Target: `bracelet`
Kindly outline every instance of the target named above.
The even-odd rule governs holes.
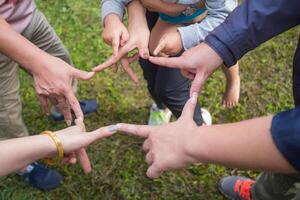
[[[52,140],[55,144],[57,148],[57,152],[58,156],[57,162],[55,159],[51,158],[46,158],[45,157],[44,162],[49,165],[54,165],[55,163],[59,163],[63,160],[64,156],[64,152],[63,147],[61,141],[57,136],[56,134],[51,131],[45,131],[40,134],[42,135],[48,135]]]

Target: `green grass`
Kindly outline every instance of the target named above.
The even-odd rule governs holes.
[[[212,165],[206,166],[195,166],[176,172],[167,173],[157,180],[151,180],[145,177],[146,167],[141,149],[142,140],[118,134],[108,139],[101,141],[91,146],[88,151],[93,164],[93,171],[90,175],[84,176],[79,166],[62,166],[57,168],[65,177],[63,184],[58,188],[50,192],[42,192],[29,187],[13,175],[0,180],[0,199],[26,200],[39,199],[175,199],[223,199],[216,190],[215,185],[220,177],[232,174],[240,174],[255,177],[257,173],[250,171],[241,171]],[[222,72],[218,71],[208,82],[200,97],[202,105],[208,108],[213,115],[214,123],[220,123],[233,122],[278,112],[293,107],[291,84],[292,70],[292,58],[299,32],[299,27],[286,33],[265,44],[246,56],[241,62],[241,74],[242,84],[240,105],[236,109],[230,110],[224,110],[220,103],[225,86],[224,78]],[[100,1],[78,0],[37,0],[38,6],[45,14],[69,50],[73,60],[77,67],[87,70],[103,61],[110,55],[111,51],[101,39]],[[137,86],[132,83],[124,73],[113,74],[109,69],[88,82],[80,82],[79,89],[79,99],[96,99],[101,104],[101,108],[95,113],[87,117],[85,122],[88,129],[92,130],[98,127],[119,122],[125,122],[145,124],[148,114],[148,109],[151,102],[144,82]],[[21,71],[21,78],[22,84],[21,91],[24,108],[24,119],[31,133],[37,133],[47,129],[55,130],[65,127],[64,123],[53,123],[43,114],[36,99],[31,78]],[[142,74],[139,66],[135,63],[134,68],[142,79]]]

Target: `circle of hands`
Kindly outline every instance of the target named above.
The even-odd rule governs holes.
[[[112,46],[113,54],[108,60],[94,68],[92,72],[87,72],[74,68],[58,58],[48,55],[40,71],[32,71],[37,96],[44,111],[49,115],[49,102],[57,107],[64,116],[66,123],[70,126],[72,122],[72,115],[71,110],[73,110],[76,118],[76,125],[57,132],[63,143],[65,154],[64,163],[69,163],[73,164],[79,161],[85,173],[89,173],[92,167],[85,149],[88,145],[97,140],[110,136],[117,131],[122,131],[145,138],[145,142],[143,148],[146,153],[146,161],[150,166],[146,174],[152,178],[158,177],[162,172],[183,167],[193,162],[194,159],[188,154],[188,150],[184,148],[185,139],[191,137],[185,134],[192,134],[196,125],[192,119],[198,93],[208,77],[222,62],[218,55],[207,45],[203,43],[185,52],[180,57],[169,57],[177,54],[183,50],[181,39],[178,32],[163,35],[160,40],[157,46],[153,51],[151,56],[148,48],[149,44],[150,32],[148,27],[136,26],[129,26],[128,29],[122,24],[114,24],[112,23],[107,26],[117,27],[122,27],[109,34],[104,29],[103,38],[106,43]],[[116,73],[119,62],[124,70],[135,83],[138,83],[138,78],[130,66],[131,63],[139,58],[146,59],[155,64],[167,67],[180,69],[183,75],[189,79],[193,80],[191,88],[191,98],[187,103],[180,118],[175,122],[165,125],[155,127],[121,124],[101,128],[92,132],[86,133],[83,121],[84,117],[77,99],[72,88],[74,81],[78,79],[83,80],[89,80],[98,72],[111,67]],[[132,56],[129,55],[134,50],[139,51]],[[146,4],[150,0],[141,0]]]

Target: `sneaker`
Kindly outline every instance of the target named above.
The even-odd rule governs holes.
[[[99,106],[97,102],[94,100],[82,100],[84,101],[79,101],[83,114],[86,115],[96,111],[97,110]],[[51,111],[51,117],[54,121],[59,122],[57,121],[62,121],[64,120],[64,116],[58,111],[56,107],[52,106]]]
[[[218,188],[219,190],[226,198],[234,200],[251,200],[251,188],[255,182],[254,180],[248,178],[236,176],[231,176],[223,178],[219,181]]]
[[[207,126],[213,125],[212,124],[212,117],[210,113],[207,109],[203,108],[201,108],[201,113],[203,120],[204,124]]]
[[[159,109],[155,103],[154,103],[151,108],[150,111],[150,116],[148,121],[148,125],[152,126],[165,124],[170,122],[170,121],[172,114],[170,110],[168,109]]]
[[[20,175],[24,180],[24,181],[33,187],[43,190],[50,190],[56,188],[62,182],[63,178],[63,176],[56,171],[48,168],[40,164],[36,163],[31,163],[33,164],[28,165],[25,171],[26,172],[18,173],[16,174]]]

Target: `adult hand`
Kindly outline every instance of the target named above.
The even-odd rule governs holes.
[[[133,26],[135,27],[130,27],[128,28],[130,36],[129,40],[128,40],[124,46],[120,48],[118,53],[117,56],[111,56],[108,60],[94,68],[93,70],[94,72],[98,72],[103,70],[118,63],[120,60],[123,68],[132,80],[137,83],[138,82],[138,78],[130,67],[130,63],[136,60],[139,56],[145,59],[149,59],[149,52],[148,48],[150,33],[149,29],[144,27],[139,27]],[[130,57],[128,57],[128,53],[135,49],[138,49],[138,53]]]
[[[178,31],[169,31],[162,36],[158,44],[153,53],[154,56],[164,56],[162,57],[170,56],[174,56],[179,54],[183,48],[183,46],[180,34]]]
[[[35,84],[35,89],[39,100],[42,106],[43,110],[47,113],[49,113],[49,106],[48,102],[49,100],[55,105],[59,108],[65,119],[68,125],[71,125],[72,117],[70,107],[74,112],[77,118],[83,120],[84,116],[81,109],[80,105],[73,91],[72,84],[75,79],[86,80],[92,78],[95,73],[93,72],[85,72],[78,69],[74,68],[62,60],[58,58],[46,54],[44,58],[40,59],[44,61],[41,67],[31,72],[33,76]]]
[[[113,52],[113,56],[117,56],[118,52],[120,46],[124,46],[125,44],[129,39],[129,33],[127,29],[121,21],[118,15],[115,14],[111,14],[107,16],[106,17],[104,21],[104,29],[102,35],[102,37],[105,43],[111,46],[112,46]]]
[[[186,104],[184,108],[181,116],[176,122],[164,125],[158,126],[133,125],[127,124],[119,124],[119,130],[134,135],[142,137],[146,139],[144,143],[143,148],[147,155],[145,160],[150,166],[147,171],[147,176],[151,178],[156,178],[161,175],[165,171],[179,169],[188,166],[188,165],[196,162],[197,160],[188,153],[189,141],[193,139],[193,133],[196,133],[197,126],[193,119],[195,107],[197,103],[197,93],[193,93],[192,97]]]
[[[208,78],[223,62],[220,56],[210,47],[206,43],[201,43],[201,44],[184,52],[180,57],[165,58],[163,57],[150,57],[149,59],[152,63],[167,67],[180,69],[185,77],[193,80],[191,88],[191,94],[194,92],[199,92],[204,84]]]
[[[116,125],[107,127],[104,127],[94,131],[90,132],[86,132],[83,127],[84,125],[80,122],[78,125],[67,128],[56,132],[57,136],[59,137],[61,141],[63,146],[64,152],[67,156],[68,154],[70,159],[75,159],[71,157],[75,154],[72,152],[76,152],[76,155],[79,160],[82,167],[85,173],[88,173],[92,170],[91,165],[88,157],[86,152],[84,148],[88,146],[92,143],[103,138],[111,136],[111,135],[117,131],[117,127]],[[70,162],[70,161],[66,159],[64,159],[64,162]]]

